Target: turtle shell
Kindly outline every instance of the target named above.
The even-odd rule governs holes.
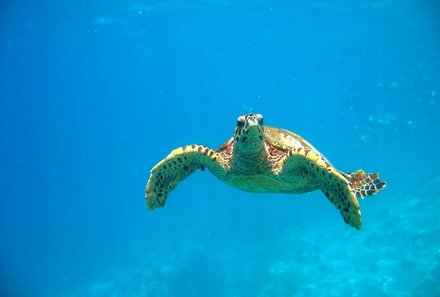
[[[264,132],[266,141],[271,145],[275,146],[279,150],[285,152],[289,151],[289,150],[302,148],[306,150],[313,151],[318,154],[330,165],[330,162],[314,147],[308,142],[299,135],[287,130],[268,126],[264,126]]]
[[[264,126],[264,132],[266,140],[271,144],[275,146],[279,149],[285,151],[283,150],[297,149],[301,147],[312,150],[316,150],[314,147],[300,136],[294,133],[287,130],[268,126]]]

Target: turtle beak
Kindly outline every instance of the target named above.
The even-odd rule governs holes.
[[[248,137],[258,136],[262,134],[262,126],[263,119],[261,115],[257,114],[249,114],[245,116],[246,123],[245,127],[246,133]]]
[[[234,148],[241,153],[250,154],[260,152],[264,144],[264,132],[262,124],[263,120],[262,116],[258,114],[249,114],[238,117],[237,124],[234,135]]]
[[[252,114],[250,114],[246,116],[246,120],[249,127],[254,126],[259,124],[256,115]]]

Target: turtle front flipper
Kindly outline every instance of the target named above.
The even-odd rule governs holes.
[[[179,183],[196,170],[207,168],[218,177],[226,174],[226,165],[222,155],[207,147],[200,145],[190,145],[173,150],[166,158],[161,161],[151,170],[151,174],[146,187],[146,192],[145,196],[147,205],[150,210],[158,207],[163,207],[167,198],[170,193]]]
[[[317,185],[340,212],[345,222],[356,229],[361,229],[361,214],[358,201],[349,184],[346,178],[337,170],[321,155],[316,151],[301,147],[290,150],[284,158],[281,174],[288,176],[292,174],[297,174],[311,177]]]

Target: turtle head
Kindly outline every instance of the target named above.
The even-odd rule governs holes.
[[[237,122],[234,133],[234,149],[238,149],[240,152],[247,153],[252,153],[256,152],[261,151],[264,145],[263,115],[259,114],[246,114],[238,117]]]

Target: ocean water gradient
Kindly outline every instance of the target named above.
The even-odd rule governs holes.
[[[0,296],[124,296],[237,296],[439,296],[440,256],[440,179],[439,142],[440,112],[440,7],[436,1],[238,1],[39,1],[16,1],[0,3],[0,264]],[[361,232],[349,227],[320,191],[297,196],[244,193],[216,180],[209,172],[196,172],[175,189],[164,208],[150,212],[145,207],[144,192],[150,169],[176,147],[198,142],[216,149],[232,135],[237,115],[253,112],[264,114],[266,124],[291,130],[305,137],[339,169],[348,172],[360,169],[379,172],[388,185],[376,196],[360,201],[363,219]]]

